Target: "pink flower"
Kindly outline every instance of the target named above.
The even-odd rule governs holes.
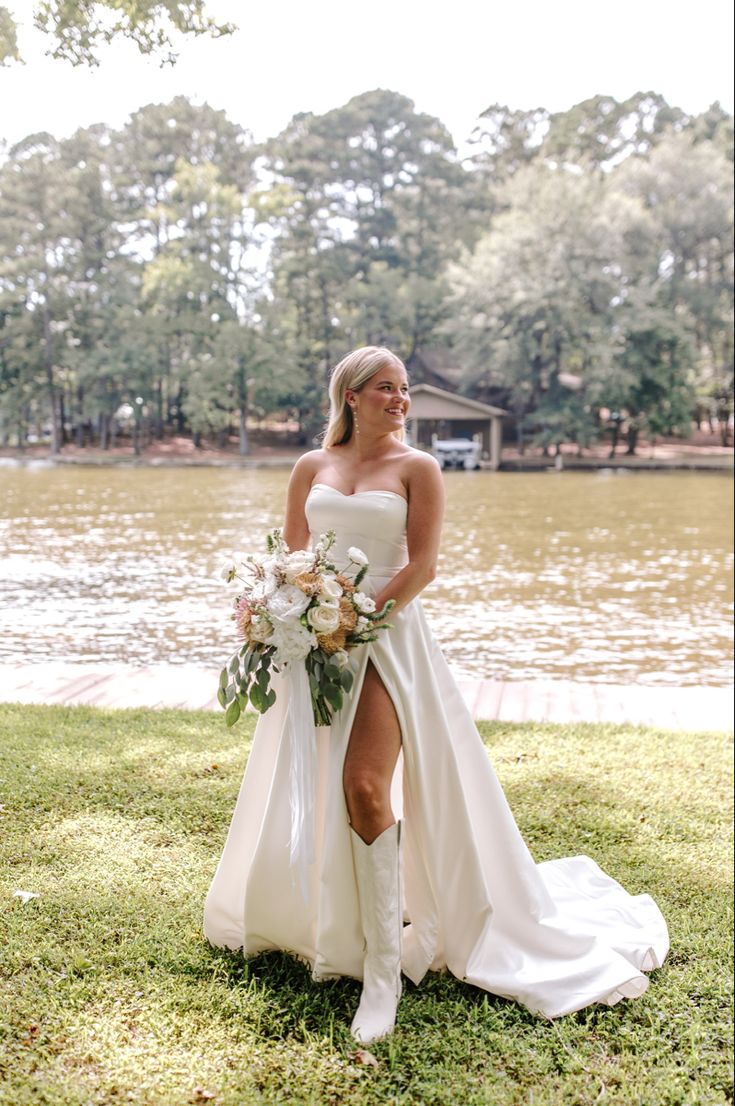
[[[252,614],[247,596],[243,596],[235,603],[235,611],[233,615],[239,635],[246,640],[249,638],[249,630]]]

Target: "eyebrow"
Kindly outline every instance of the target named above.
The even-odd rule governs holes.
[[[378,385],[378,386],[382,386],[384,384],[391,384],[391,385],[395,382],[385,379],[381,381],[380,381]],[[404,381],[400,383],[405,386],[408,387],[408,381]]]

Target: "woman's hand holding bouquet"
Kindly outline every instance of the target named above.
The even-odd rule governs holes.
[[[344,694],[352,688],[353,674],[349,666],[349,652],[356,646],[376,639],[378,630],[390,628],[384,619],[394,604],[392,599],[378,612],[373,599],[359,589],[369,567],[365,553],[354,547],[348,550],[349,565],[340,571],[328,556],[336,538],[332,530],[321,536],[312,550],[288,550],[278,529],[267,534],[267,553],[226,566],[222,574],[227,581],[239,580],[243,586],[234,601],[233,617],[243,643],[220,674],[218,700],[225,709],[228,727],[235,724],[248,701],[262,714],[274,704],[277,695],[270,687],[271,671],[280,672],[295,664],[306,664],[315,725],[329,725],[335,711],[341,710]]]

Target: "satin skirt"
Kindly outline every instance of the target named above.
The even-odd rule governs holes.
[[[289,745],[283,734],[288,692],[285,680],[275,676],[276,704],[257,723],[253,745],[223,852],[204,905],[204,934],[213,945],[241,951],[247,958],[266,950],[287,950],[308,963],[316,980],[340,976],[362,977],[364,948],[342,777],[344,758],[368,658],[373,662],[394,704],[403,738],[393,789],[394,814],[402,818],[404,915],[402,970],[417,985],[428,970],[447,969],[460,979],[552,1019],[598,1002],[610,1005],[643,994],[649,982],[645,973],[661,965],[669,947],[666,922],[648,894],[631,895],[587,856],[574,856],[537,864],[522,838],[477,730],[417,599],[392,618],[393,628],[354,652],[355,686],[331,726],[317,728],[318,770],[314,803],[316,859],[309,869],[306,903],[290,866]],[[384,581],[372,579],[377,591]]]

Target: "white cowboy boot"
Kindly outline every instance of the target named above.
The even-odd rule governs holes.
[[[366,944],[362,992],[359,1005],[351,1026],[352,1035],[359,1043],[367,1044],[391,1032],[395,1024],[397,1005],[402,992],[401,975],[402,900],[400,881],[400,822],[389,826],[369,846],[351,829],[352,849],[359,896],[360,917]]]

